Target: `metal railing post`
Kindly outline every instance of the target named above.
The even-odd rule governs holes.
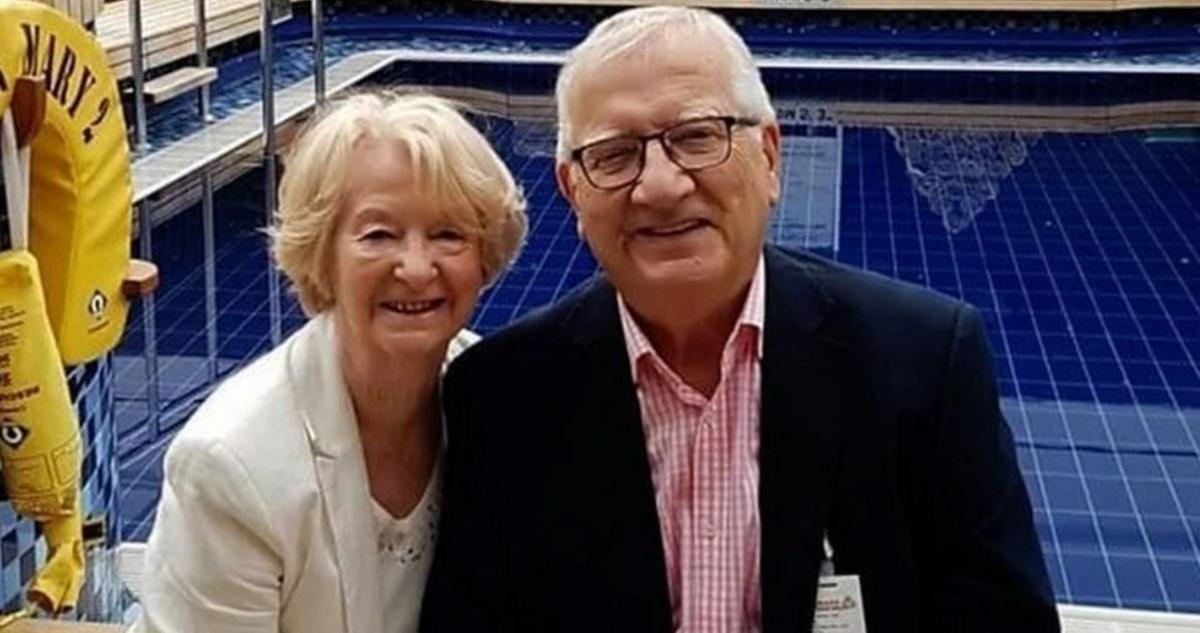
[[[202,68],[208,67],[207,44],[207,24],[205,0],[194,0],[196,23],[195,29],[197,65]],[[211,95],[209,86],[206,82],[199,88],[199,113],[203,123],[210,123],[213,119],[211,112]]]
[[[207,376],[210,384],[215,384],[219,372],[218,347],[218,311],[216,301],[215,230],[213,196],[213,181],[211,167],[205,166],[202,173],[202,219],[204,260],[206,335]]]
[[[318,108],[323,105],[326,99],[326,74],[325,53],[323,4],[322,0],[312,0],[313,59],[315,104]]]
[[[149,442],[155,442],[160,436],[161,432],[160,423],[161,411],[158,369],[157,336],[155,306],[155,294],[147,293],[141,298],[143,325],[143,356],[146,385],[146,399]],[[152,233],[152,210],[149,203],[143,202],[137,206],[139,226],[139,257],[147,261],[153,261]]]
[[[260,56],[262,87],[261,97],[263,132],[263,160],[265,192],[265,219],[267,227],[273,225],[276,206],[276,137],[274,121],[273,60],[273,13],[271,0],[260,0],[262,28],[260,47]],[[277,345],[282,338],[281,309],[279,298],[279,275],[273,266],[268,266],[268,300],[270,311],[270,331],[272,346]]]
[[[133,81],[133,102],[135,113],[135,150],[142,153],[148,149],[147,132],[146,107],[144,93],[145,76],[144,71],[144,51],[142,29],[141,0],[128,0],[129,21],[130,51],[131,73]]]

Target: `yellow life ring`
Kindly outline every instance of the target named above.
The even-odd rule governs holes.
[[[53,615],[74,607],[84,578],[80,493],[81,450],[79,429],[75,421],[59,355],[46,313],[37,261],[27,249],[30,153],[24,143],[39,127],[44,113],[45,91],[35,82],[21,80],[13,91],[23,96],[12,101],[12,108],[0,111],[0,171],[3,175],[12,249],[0,253],[0,461],[10,503],[15,510],[42,523],[49,552],[47,562],[34,578],[26,591],[30,601]],[[28,608],[0,619],[0,624],[31,612]]]
[[[47,5],[25,0],[0,0],[0,113],[8,107],[16,77],[35,76],[43,78],[48,94],[44,124],[33,141],[30,192],[30,248],[40,266],[47,312],[63,363],[70,365],[93,360],[115,346],[123,331],[129,305],[119,289],[130,260],[132,188],[124,120],[116,79],[98,42],[76,22]]]

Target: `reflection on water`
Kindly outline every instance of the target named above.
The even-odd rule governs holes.
[[[996,199],[1002,182],[1026,161],[1029,149],[1041,136],[1038,132],[888,127],[896,149],[904,158],[915,188],[929,203],[932,211],[941,217],[944,227],[952,233],[959,233],[967,228],[988,202]]]
[[[513,119],[512,146],[514,156],[525,158],[551,158],[555,156],[557,139],[555,126],[552,121],[531,119]]]

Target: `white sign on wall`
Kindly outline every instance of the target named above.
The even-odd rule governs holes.
[[[795,127],[785,125],[782,150],[780,199],[768,230],[768,240],[772,243],[797,249],[837,251],[841,190],[842,127]]]

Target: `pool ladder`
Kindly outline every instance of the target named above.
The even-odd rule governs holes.
[[[193,90],[198,91],[198,104],[200,116],[205,123],[211,121],[211,105],[209,85],[217,79],[217,69],[208,65],[207,54],[207,24],[205,0],[194,0],[195,26],[195,64],[181,67],[148,82],[145,78],[143,29],[141,0],[128,0],[130,36],[131,72],[133,84],[133,105],[135,112],[134,146],[139,153],[148,150],[146,115],[147,100],[151,103],[162,103]]]
[[[139,153],[148,150],[146,112],[147,103],[162,103],[193,90],[198,92],[198,108],[201,119],[206,124],[212,122],[210,86],[218,77],[217,69],[208,65],[207,24],[206,0],[194,0],[195,30],[195,63],[175,70],[149,81],[145,77],[145,58],[141,0],[130,0],[128,4],[130,32],[131,69],[135,114],[134,147]],[[325,79],[323,13],[323,0],[312,0],[314,81],[317,104],[323,103],[325,95]],[[259,0],[263,15],[262,24],[272,24],[291,17],[290,6],[291,0]],[[272,56],[273,40],[271,29],[264,28],[261,50],[264,57],[264,80],[272,73],[269,64]],[[269,101],[264,90],[264,106]]]
[[[140,0],[129,0],[131,49],[131,66],[135,115],[134,146],[139,153],[147,151],[146,101],[161,102],[195,89],[199,91],[199,107],[202,124],[207,125],[213,121],[209,85],[217,76],[217,70],[208,66],[205,0],[195,0],[196,30],[196,65],[186,69],[173,79],[158,85],[145,82],[144,57]],[[291,0],[260,0],[260,61],[263,162],[265,186],[264,226],[273,225],[276,205],[277,151],[273,66],[274,23],[291,17]],[[142,297],[144,349],[149,431],[151,442],[160,436],[160,396],[157,379],[158,363],[154,301],[152,293]],[[214,189],[211,165],[201,168],[201,195],[204,250],[206,254],[205,278],[207,314],[215,314],[215,271],[212,264],[215,247],[214,208]],[[310,0],[312,16],[314,84],[316,106],[320,107],[326,100],[326,67],[325,62],[323,0]],[[282,337],[279,272],[273,267],[268,267],[271,344],[278,344]],[[135,205],[139,225],[138,258],[153,261],[151,203],[142,202]],[[210,381],[215,381],[219,371],[216,360],[218,343],[215,328],[209,328],[206,345],[210,362],[205,370]],[[159,79],[165,80],[176,73],[171,73]]]

